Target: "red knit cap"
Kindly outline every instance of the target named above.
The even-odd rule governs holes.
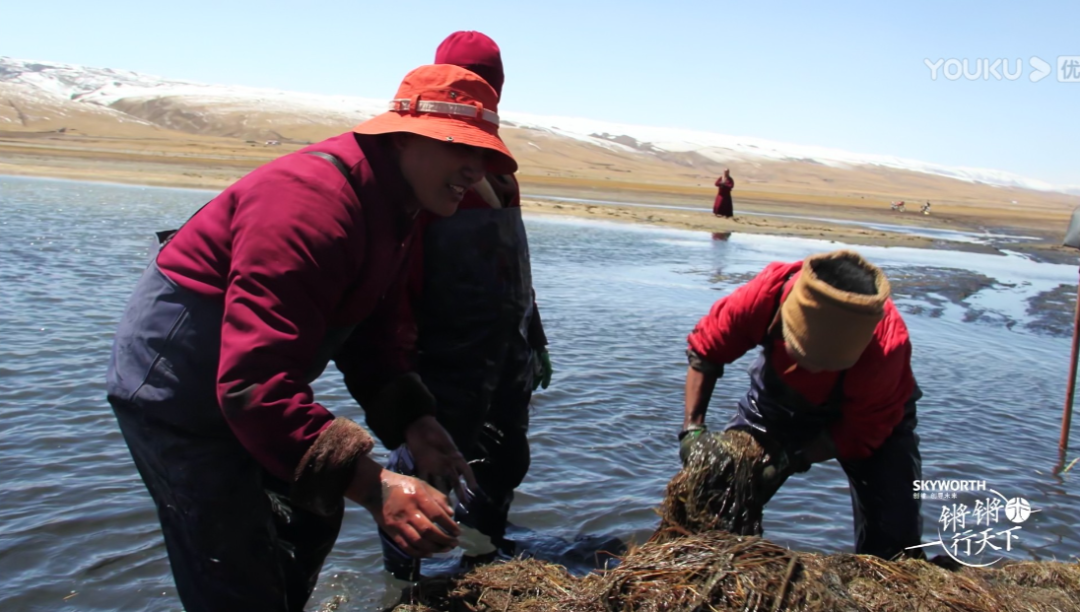
[[[439,46],[436,52],[434,64],[452,64],[474,72],[486,81],[495,91],[500,98],[504,79],[500,48],[490,37],[475,31],[459,31],[448,36]]]

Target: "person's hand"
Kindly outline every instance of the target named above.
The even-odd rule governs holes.
[[[422,416],[407,427],[405,434],[406,445],[414,461],[418,476],[444,493],[448,493],[452,489],[456,490],[460,501],[465,503],[478,488],[473,472],[449,435],[433,416]],[[462,477],[466,483],[463,487]]]
[[[789,456],[785,451],[778,448],[767,452],[758,488],[763,503],[768,501],[780,488],[793,473]]]
[[[547,389],[550,384],[553,371],[550,357],[548,349],[544,348],[537,351],[536,358],[536,370],[533,381],[533,392],[540,388]]]
[[[809,470],[812,464],[803,452],[788,453],[775,443],[768,443],[763,445],[766,451],[762,472],[760,489],[763,495],[764,500],[770,499],[789,477],[796,473],[803,473]]]
[[[453,512],[446,496],[423,481],[386,470],[366,456],[360,462],[355,476],[346,493],[347,497],[359,503],[371,513],[377,525],[385,531],[402,551],[415,558],[427,557],[436,553],[447,552],[458,545],[457,538],[460,534],[460,529],[453,519]]]
[[[702,435],[707,432],[707,426],[703,425],[693,425],[686,427],[680,432],[679,437],[680,448],[679,451],[680,458],[684,467],[686,466],[693,448],[700,440]]]
[[[831,435],[828,430],[823,430],[795,454],[797,457],[796,468],[800,468],[803,463],[807,467],[804,470],[796,469],[796,471],[804,471],[808,470],[810,465],[823,462],[836,457],[837,451]]]

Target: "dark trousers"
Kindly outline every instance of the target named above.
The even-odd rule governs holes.
[[[867,554],[889,559],[902,555],[921,557],[921,548],[905,552],[905,548],[920,545],[922,532],[921,503],[913,496],[912,487],[914,480],[921,480],[921,458],[918,447],[918,437],[912,428],[899,427],[870,457],[860,460],[839,461],[849,480],[853,511],[856,554]]]
[[[323,563],[337,539],[343,512],[325,518],[289,504],[287,484],[269,476],[233,438],[200,438],[148,419],[134,406],[116,403],[113,407],[139,473],[156,504],[174,579],[186,612],[250,610],[271,611],[302,611],[314,588]]]
[[[509,510],[516,490],[529,470],[531,460],[528,437],[533,359],[528,349],[513,351],[504,348],[500,354],[502,366],[443,368],[420,368],[424,381],[437,400],[437,419],[447,431],[472,469],[480,489],[467,503],[459,503],[455,509],[455,520],[490,537],[495,545],[505,550],[511,545],[505,539]],[[412,559],[398,549],[384,532],[380,529],[385,568],[401,579],[415,579],[418,568]],[[392,453],[387,468],[396,472],[415,476],[411,457],[405,457],[407,450],[404,446]],[[494,381],[484,381],[483,376],[493,377]]]
[[[469,380],[429,371],[425,381],[438,402],[437,418],[450,435],[472,468],[482,492],[466,509],[469,515],[462,521],[497,540],[503,537],[514,490],[521,484],[529,469],[531,461],[528,436],[533,359],[529,348],[522,346],[512,350],[504,349],[501,368],[494,368],[497,383],[493,385],[469,384]]]
[[[222,305],[182,290],[151,265],[141,277],[118,328],[107,378],[108,397],[137,468],[156,505],[173,574],[182,603],[188,612],[250,610],[281,612],[302,610],[312,591],[323,562],[335,542],[342,518],[341,512],[325,518],[289,505],[287,484],[267,474],[235,438],[219,410],[214,387],[220,338]]]
[[[904,550],[921,543],[922,528],[921,501],[913,496],[912,484],[916,480],[921,480],[921,458],[918,446],[918,437],[914,430],[914,416],[912,413],[870,457],[859,460],[842,460],[838,461],[849,479],[849,489],[852,501],[856,554],[867,554],[890,560],[900,555],[917,558],[924,558],[923,549]]]
[[[904,550],[921,543],[922,526],[921,501],[913,496],[912,484],[916,480],[921,480],[921,457],[918,447],[919,438],[915,432],[914,401],[909,406],[909,414],[887,439],[870,457],[859,460],[839,460],[848,478],[853,511],[856,554],[867,554],[890,560],[900,555],[923,558],[922,549]]]

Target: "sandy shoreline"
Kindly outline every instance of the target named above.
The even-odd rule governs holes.
[[[1055,236],[1052,230],[1006,225],[969,225],[947,219],[934,222],[925,217],[911,224],[900,214],[851,213],[841,216],[832,211],[829,218],[814,219],[788,218],[807,214],[799,206],[781,203],[773,206],[747,205],[731,219],[713,217],[710,209],[703,207],[698,211],[668,209],[661,206],[580,203],[526,196],[521,203],[527,212],[618,222],[644,224],[710,233],[716,235],[731,233],[765,234],[823,240],[859,246],[903,247],[999,254],[1004,250],[1022,253],[1041,261],[1072,264],[1077,262],[1078,251],[1059,246],[1060,236]],[[922,231],[931,233],[936,230],[957,233],[958,240],[916,235]],[[1023,236],[1015,239],[986,237],[975,243],[975,234]],[[878,229],[877,224],[903,226],[895,229]],[[917,216],[907,212],[908,218]]]
[[[732,219],[715,218],[705,207],[700,212],[611,204],[595,204],[558,201],[545,201],[541,198],[524,198],[522,204],[525,211],[549,215],[568,216],[617,222],[645,224],[717,234],[732,233],[754,233],[828,240],[850,244],[882,246],[903,246],[917,248],[940,248],[941,242],[923,237],[835,224],[821,221],[789,220],[758,215],[738,214]],[[993,247],[975,244],[956,243],[957,247],[982,252],[993,252]]]
[[[812,238],[856,245],[894,246],[986,252],[1017,251],[1045,260],[1075,263],[1076,252],[1058,246],[1068,221],[1067,213],[993,208],[978,209],[968,206],[935,203],[930,217],[914,211],[895,213],[884,203],[840,196],[828,199],[799,193],[775,194],[735,191],[736,218],[722,220],[711,215],[711,190],[683,190],[661,185],[634,185],[574,182],[522,175],[523,209],[533,213],[642,224],[714,233],[736,232]],[[208,155],[203,144],[197,152],[163,151],[136,151],[107,147],[59,150],[9,143],[0,144],[0,174],[138,185],[221,190],[257,166],[289,151],[281,148],[250,150],[225,143]],[[1025,236],[1016,240],[987,239],[976,243],[962,233]],[[941,238],[957,231],[963,242]],[[603,202],[575,202],[568,199],[598,200]]]

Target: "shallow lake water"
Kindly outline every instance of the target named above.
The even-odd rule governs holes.
[[[134,282],[155,251],[153,231],[177,226],[213,194],[202,192],[0,177],[0,555],[0,610],[179,610],[153,506],[134,469],[104,396],[104,375],[112,334]],[[528,216],[536,289],[551,345],[555,374],[551,387],[534,398],[532,421],[533,465],[511,511],[516,536],[528,550],[585,571],[595,549],[645,540],[658,523],[655,511],[667,482],[679,467],[676,437],[681,421],[685,336],[711,304],[773,260],[793,260],[840,246],[825,242],[755,235],[722,235]],[[1080,486],[1075,473],[1054,477],[1077,267],[1033,262],[1024,257],[862,246],[860,251],[887,271],[913,337],[915,374],[926,396],[919,405],[919,431],[926,479],[978,479],[1004,494],[1025,497],[1036,510],[1005,557],[1068,560],[1080,555]],[[766,536],[794,549],[827,552],[852,550],[851,505],[843,472],[831,461],[788,483],[766,509]],[[361,509],[351,508],[311,603],[313,609],[337,596],[349,599],[340,609],[367,610],[393,600],[397,589],[382,573],[372,519]],[[708,421],[719,428],[746,387],[747,356],[719,383]],[[319,401],[344,416],[363,418],[332,367],[315,385]],[[925,541],[935,540],[942,501],[924,501]],[[453,559],[433,563],[433,572],[454,564]]]

